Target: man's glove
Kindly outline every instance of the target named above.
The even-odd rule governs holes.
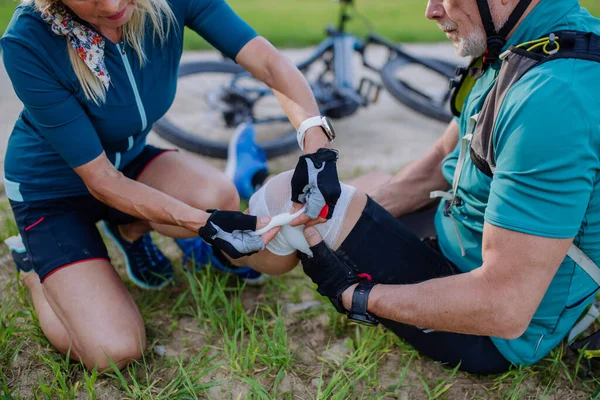
[[[301,260],[304,271],[317,286],[317,291],[322,295],[328,297],[339,313],[347,314],[347,310],[343,306],[341,295],[348,288],[360,280],[350,268],[336,256],[332,250],[328,247],[323,240],[316,245],[310,248],[313,254],[313,258],[302,254]]]
[[[330,219],[333,214],[335,206],[341,194],[341,188],[337,172],[336,163],[338,156],[337,150],[321,148],[316,153],[304,155],[300,157],[296,167],[291,181],[292,191],[292,201],[299,203],[306,204],[306,215],[312,219],[316,219],[319,215],[323,207],[327,205],[327,212],[326,219]]]
[[[223,251],[230,257],[234,259],[247,255],[253,254],[265,248],[262,236],[250,234],[257,228],[257,217],[249,215],[236,211],[206,210],[212,214],[207,221],[205,226],[201,227],[198,231],[199,236],[206,242],[214,247]]]

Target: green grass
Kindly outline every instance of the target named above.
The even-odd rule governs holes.
[[[424,398],[429,399],[564,399],[597,398],[600,391],[600,379],[581,375],[588,366],[562,344],[535,367],[515,368],[504,374],[490,377],[474,377],[440,365],[420,356],[412,347],[381,327],[371,328],[351,324],[325,300],[317,295],[310,280],[297,270],[283,277],[273,278],[262,288],[243,287],[236,281],[208,270],[185,274],[178,264],[175,283],[160,292],[147,292],[127,284],[146,324],[148,346],[143,358],[123,370],[101,374],[94,370],[90,372],[53,349],[41,330],[26,291],[17,280],[5,246],[0,245],[0,259],[5,260],[0,268],[0,399],[99,399],[103,398],[140,399],[358,399]],[[0,201],[1,236],[5,237],[14,231],[6,201]],[[294,314],[287,312],[285,304],[320,299],[315,308]],[[173,260],[180,258],[169,240],[156,236],[158,243]],[[124,273],[115,249],[108,246],[119,272]]]
[[[228,0],[234,10],[260,33],[279,47],[298,47],[316,44],[323,39],[325,26],[337,23],[339,5],[330,0],[304,0],[300,1],[286,0],[282,1],[268,0]],[[444,35],[440,32],[435,23],[426,20],[424,16],[426,0],[405,0],[401,1],[379,0],[357,0],[357,10],[372,22],[376,32],[394,41],[403,42],[432,42],[445,40]],[[0,0],[0,33],[4,31],[10,19],[12,11],[18,2],[11,0]],[[196,34],[188,31],[185,41],[185,49],[206,49],[211,47]],[[350,22],[350,31],[359,34],[364,34],[369,30],[359,17]],[[589,9],[595,15],[600,15],[600,2],[596,0],[581,0],[581,4]]]

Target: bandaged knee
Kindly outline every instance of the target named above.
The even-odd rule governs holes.
[[[273,217],[290,212],[292,207],[291,194],[291,180],[294,170],[282,173],[271,179],[251,197],[249,204],[249,211],[251,215]],[[292,227],[287,223],[276,236],[266,247],[273,254],[284,256],[299,251],[312,257],[312,253],[303,233],[304,226]],[[348,207],[355,191],[355,187],[341,184],[342,191],[331,219],[324,223],[315,226],[327,245],[332,248],[337,240],[347,212]]]

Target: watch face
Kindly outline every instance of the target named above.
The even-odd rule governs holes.
[[[334,140],[336,136],[333,126],[330,120],[326,117],[322,117],[323,126],[330,141]]]

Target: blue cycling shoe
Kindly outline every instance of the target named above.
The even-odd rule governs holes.
[[[254,180],[255,176],[261,176],[266,178],[268,174],[267,161],[265,151],[255,142],[255,132],[254,125],[250,123],[242,123],[236,130],[229,143],[228,152],[228,159],[225,173],[234,183],[241,198],[247,201],[254,192],[256,187]]]
[[[249,267],[229,267],[225,264],[228,262],[219,260],[218,257],[213,254],[211,261],[211,267],[226,273],[230,273],[235,275],[242,280],[247,284],[251,286],[262,286],[265,282],[265,275]]]
[[[154,290],[160,289],[166,286],[174,277],[174,272],[170,261],[153,242],[150,233],[144,235],[133,243],[123,238],[116,224],[103,221],[102,223],[107,234],[115,243],[124,255],[128,277],[140,288]]]
[[[264,276],[259,272],[249,267],[228,267],[214,255],[212,247],[200,238],[193,238],[189,239],[174,239],[183,252],[182,266],[190,259],[196,270],[202,269],[205,265],[210,264],[214,269],[235,275],[249,285],[256,286],[264,284],[265,280]]]
[[[202,239],[198,237],[196,238],[187,238],[183,239],[179,238],[174,239],[176,243],[183,253],[182,264],[184,268],[188,260],[190,260],[195,270],[199,270],[209,263],[212,256],[212,249],[210,245],[202,240]]]

